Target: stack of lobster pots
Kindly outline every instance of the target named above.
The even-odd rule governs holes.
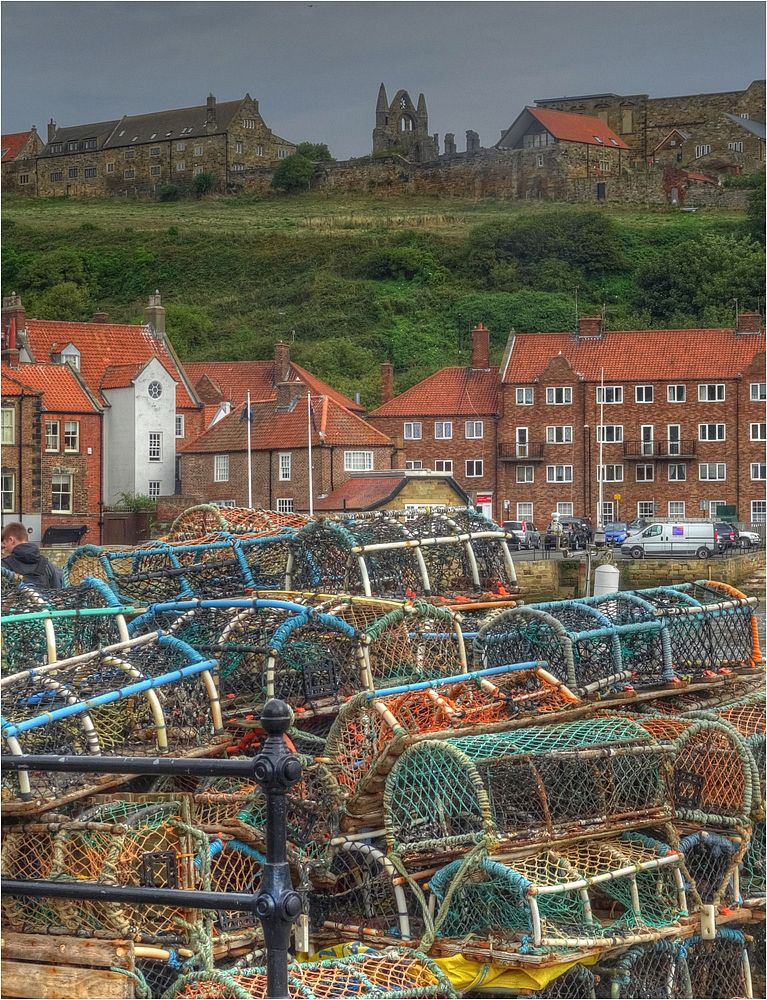
[[[259,714],[270,697],[283,698],[294,711],[289,741],[304,763],[303,778],[288,796],[290,870],[305,903],[295,931],[292,991],[301,996],[745,997],[764,995],[765,739],[764,669],[753,599],[714,580],[528,606],[521,600],[505,531],[472,511],[434,511],[406,524],[389,515],[289,522],[269,512],[218,511],[204,506],[183,514],[166,541],[137,551],[76,550],[68,565],[68,587],[53,596],[8,579],[3,594],[4,752],[254,756],[263,743]],[[246,780],[101,778],[27,771],[4,776],[3,876],[240,891],[257,889],[264,857],[265,801],[255,783]],[[229,914],[5,896],[4,927],[26,934],[84,935],[133,941],[134,962],[126,973],[139,997],[264,996],[263,937],[255,922]]]

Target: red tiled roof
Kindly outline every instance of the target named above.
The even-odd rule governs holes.
[[[154,335],[148,326],[125,324],[70,322],[26,319],[26,332],[34,358],[41,363],[49,362],[52,354],[72,342],[80,352],[80,373],[95,393],[102,387],[102,381],[107,370],[116,366],[142,366],[156,356],[176,382],[176,402],[178,408],[197,408],[197,403],[189,395],[176,362],[162,339]]]
[[[22,133],[3,134],[1,138],[2,162],[7,162],[13,160],[21,151],[24,145],[32,134],[30,130]]]
[[[326,497],[315,501],[314,506],[315,511],[333,511],[346,509],[360,511],[376,507],[390,498],[397,488],[404,484],[404,476],[393,472],[392,476],[350,478]]]
[[[399,416],[460,415],[489,415],[496,412],[498,396],[498,368],[482,370],[463,367],[448,367],[440,370],[371,412],[370,416],[378,417]]]
[[[555,138],[562,141],[569,141],[610,148],[629,149],[628,145],[600,119],[592,116],[570,113],[547,108],[527,107],[526,110]]]
[[[503,380],[505,384],[526,383],[537,380],[551,360],[561,354],[576,373],[591,382],[599,382],[603,366],[605,380],[629,382],[639,380],[653,381],[735,377],[752,362],[754,355],[765,350],[765,334],[739,334],[726,329],[608,331],[598,340],[577,340],[569,333],[529,333],[516,335]]]
[[[234,407],[246,402],[248,390],[252,400],[276,398],[276,377],[274,361],[252,361],[248,362],[188,362],[183,365],[195,388],[205,374],[223,392],[223,398],[232,402]],[[288,379],[300,378],[313,394],[326,395],[353,412],[363,413],[365,408],[351,400],[292,361]]]
[[[684,172],[687,179],[694,182],[710,184],[717,187],[719,183],[717,179],[697,171],[691,171],[689,170]]]
[[[22,388],[37,393],[43,393],[43,407],[47,412],[68,413],[86,413],[99,412],[99,408],[91,398],[75,372],[68,365],[52,364],[23,364],[14,370],[3,367],[2,390],[3,395],[21,395]]]
[[[123,388],[129,386],[142,370],[145,366],[146,362],[121,365],[112,365],[104,370],[99,388],[104,389],[108,389]]]
[[[312,398],[313,430],[312,445],[327,444],[347,446],[392,446],[390,438],[374,428],[359,416],[346,409],[327,396]],[[277,411],[274,399],[251,402],[252,419],[251,436],[253,450],[306,447],[308,425],[307,398],[304,394],[292,411]],[[196,439],[188,443],[180,450],[188,453],[245,451],[247,442],[246,428],[243,416],[246,404],[242,404]]]

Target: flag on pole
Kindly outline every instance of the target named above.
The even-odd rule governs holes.
[[[251,407],[249,403],[246,403],[240,418],[240,422],[247,422],[252,424],[254,418],[254,414]]]

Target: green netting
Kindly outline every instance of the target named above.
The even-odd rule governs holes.
[[[384,819],[389,847],[405,853],[439,851],[487,837],[492,841],[536,843],[551,838],[627,826],[640,820],[671,818],[666,777],[666,754],[633,720],[616,716],[549,726],[537,726],[500,733],[419,742],[404,752],[391,770],[384,796]]]

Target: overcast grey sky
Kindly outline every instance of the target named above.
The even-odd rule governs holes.
[[[659,96],[745,88],[752,79],[764,76],[764,5],[760,2],[507,2],[485,3],[272,2],[35,3],[4,0],[2,7],[2,132],[23,131],[36,124],[42,135],[51,116],[61,125],[101,121],[155,110],[203,104],[210,90],[223,102],[249,94],[258,99],[267,124],[286,139],[326,141],[336,157],[369,153],[378,85],[384,80],[390,99],[400,87],[427,96],[431,132],[454,132],[461,150],[465,129],[477,129],[483,145],[492,145],[523,106],[537,98],[600,92],[643,93]]]

